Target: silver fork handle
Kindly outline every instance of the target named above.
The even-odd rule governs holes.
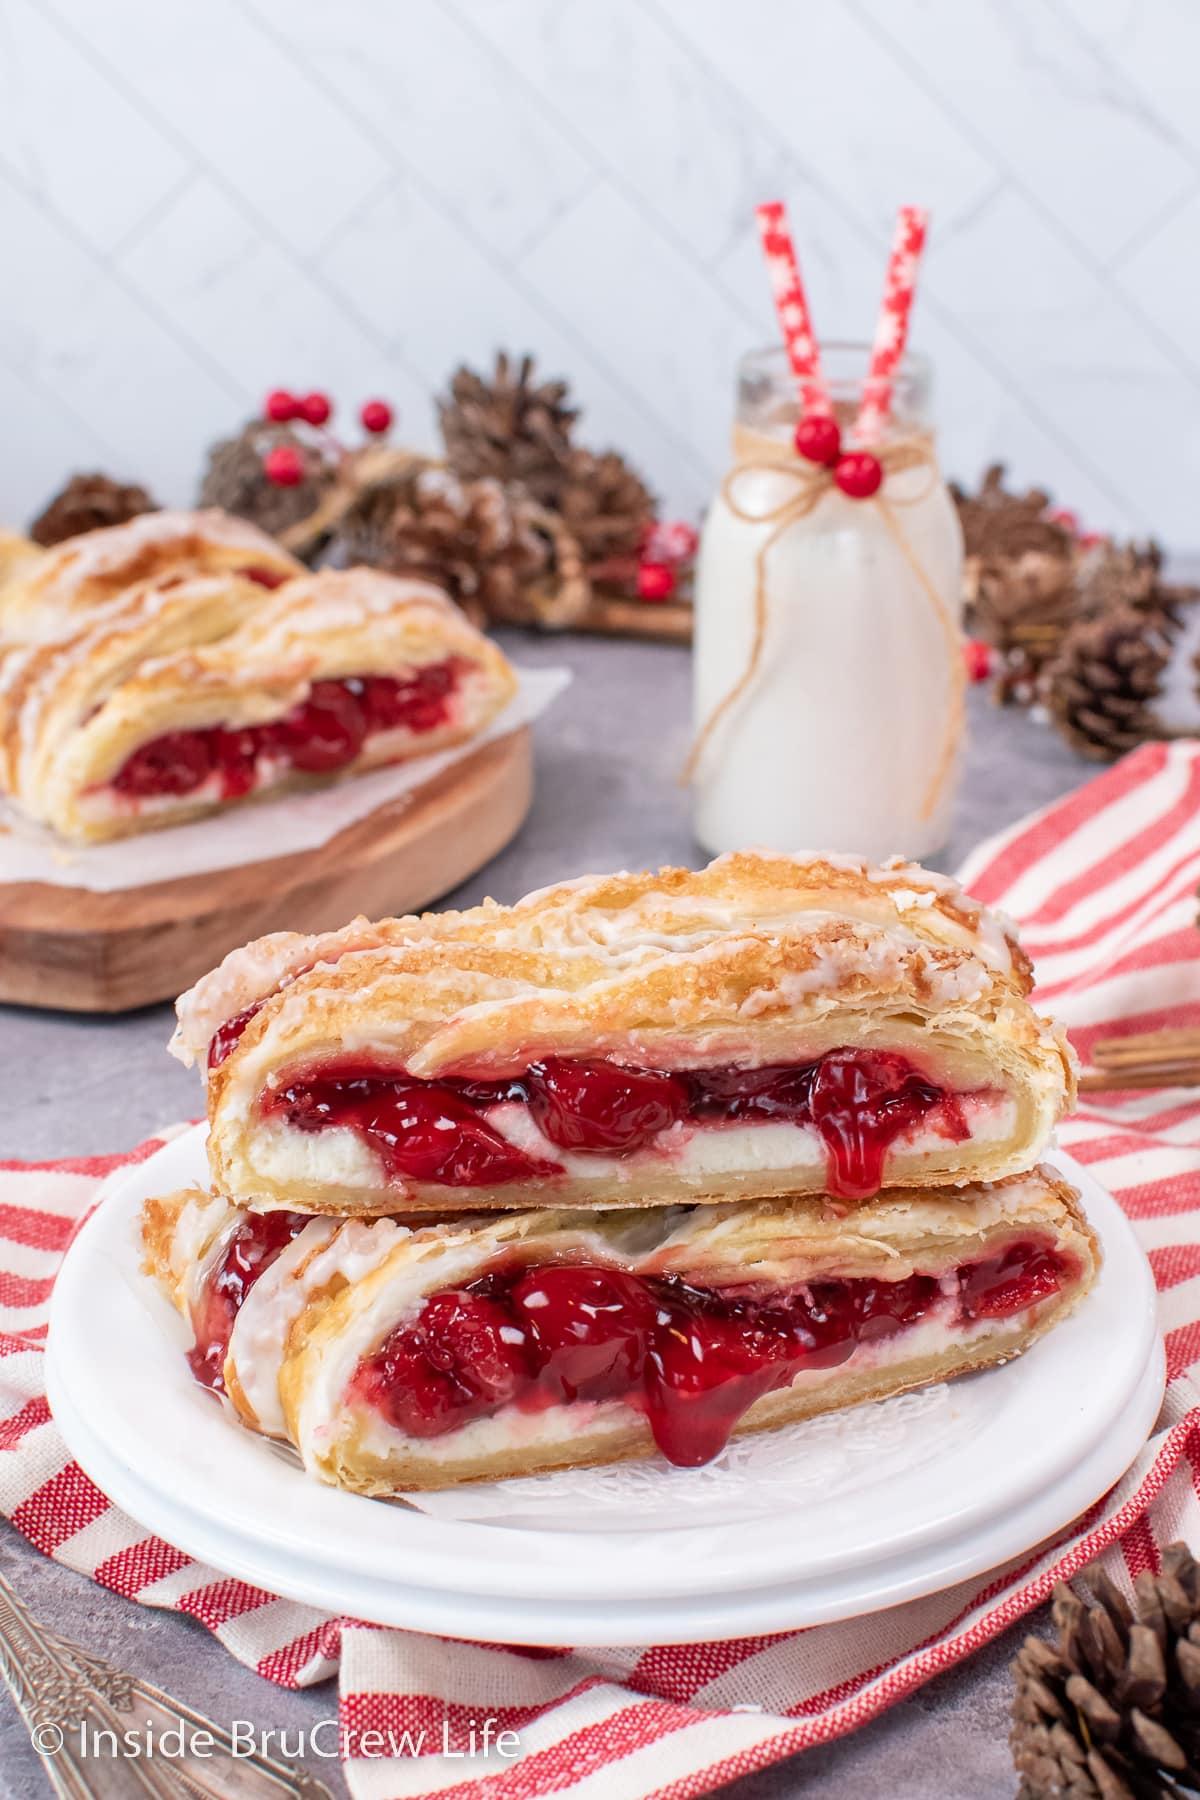
[[[234,1742],[229,1730],[39,1624],[0,1572],[0,1672],[23,1719],[55,1794],[63,1800],[292,1800],[335,1800],[328,1786],[307,1772]],[[170,1746],[155,1754],[165,1732]]]

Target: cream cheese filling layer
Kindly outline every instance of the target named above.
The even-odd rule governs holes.
[[[648,1169],[668,1164],[685,1181],[735,1173],[792,1169],[823,1176],[827,1167],[828,1153],[817,1129],[812,1124],[770,1120],[751,1123],[678,1123],[659,1135],[652,1147],[622,1158],[565,1151],[546,1138],[526,1106],[508,1103],[486,1109],[481,1116],[509,1142],[528,1154],[558,1163],[568,1177],[624,1185]],[[282,1188],[306,1182],[374,1190],[385,1178],[381,1160],[369,1143],[352,1127],[330,1126],[315,1132],[299,1131],[278,1115],[261,1118],[252,1133],[251,1154],[255,1174]],[[964,1102],[970,1136],[958,1145],[990,1146],[1007,1142],[1017,1129],[1018,1103],[1012,1096],[993,1090]],[[956,1144],[926,1119],[895,1137],[887,1156],[933,1158]]]

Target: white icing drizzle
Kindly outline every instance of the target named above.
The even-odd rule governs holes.
[[[39,599],[52,594],[57,598],[91,580],[111,575],[134,562],[147,550],[200,536],[219,547],[261,556],[274,568],[291,561],[276,541],[248,521],[216,509],[194,512],[164,510],[146,513],[118,526],[100,528],[68,540],[37,566],[31,586]]]
[[[412,578],[397,577],[360,567],[343,571],[330,570],[289,582],[285,606],[264,608],[250,635],[255,653],[269,658],[287,651],[295,640],[359,629],[372,621],[386,618],[410,625],[418,632],[431,634],[425,643],[414,643],[413,666],[442,659],[449,648],[470,649],[477,635],[444,594],[432,584]],[[447,640],[447,626],[453,627],[452,642]]]
[[[1014,962],[1006,927],[944,877],[901,862],[876,870],[854,858],[828,855],[806,861],[755,852],[720,857],[689,886],[649,877],[584,877],[535,892],[509,909],[488,901],[474,911],[391,922],[391,942],[398,944],[483,942],[501,950],[539,950],[566,963],[592,954],[607,965],[613,979],[667,957],[697,961],[735,956],[738,944],[813,939],[816,953],[810,969],[790,972],[787,1004],[799,1004],[804,996],[838,992],[856,974],[870,981],[899,981],[905,968],[926,987],[934,1005],[971,1004],[987,994],[995,975],[1009,975]],[[173,1051],[186,1059],[198,1057],[221,1022],[311,964],[337,961],[339,954],[386,946],[390,926],[373,927],[358,919],[343,933],[285,940],[278,936],[229,955],[221,967],[180,999]],[[753,881],[755,861],[796,868],[795,887]],[[749,1018],[778,1004],[777,989],[765,987],[743,1000],[742,1011]],[[837,870],[870,880],[877,897],[836,881]],[[635,889],[625,900],[608,897],[628,881]],[[725,889],[718,878],[728,870],[736,876]],[[827,883],[814,878],[824,868],[833,871]]]
[[[222,1198],[206,1195],[188,1203],[175,1230],[172,1245],[173,1266],[184,1280],[184,1291],[190,1308],[199,1304],[210,1275],[223,1257],[243,1217]]]
[[[313,1219],[255,1282],[237,1314],[228,1351],[238,1382],[264,1433],[286,1437],[286,1424],[279,1394],[278,1379],[291,1326],[315,1295],[336,1280],[354,1286],[370,1273],[410,1231],[389,1218],[370,1222]]]

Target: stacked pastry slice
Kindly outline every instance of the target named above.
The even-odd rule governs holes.
[[[1062,1034],[1029,1007],[1030,970],[1010,931],[943,878],[909,865],[752,855],[724,856],[705,870],[578,880],[516,904],[352,926],[320,937],[273,936],[236,952],[180,1001],[175,1051],[207,1068],[211,1187],[150,1202],[143,1221],[148,1265],[194,1326],[193,1366],[251,1428],[291,1440],[322,1479],[375,1493],[643,1455],[655,1447],[681,1465],[709,1461],[735,1431],[757,1430],[990,1365],[1019,1352],[1076,1305],[1096,1275],[1098,1249],[1073,1192],[1037,1162],[1073,1092],[1072,1060]]]
[[[299,788],[459,743],[489,724],[515,691],[515,675],[501,653],[434,585],[361,568],[311,574],[254,526],[218,512],[146,514],[126,524],[82,535],[20,565],[0,604],[0,784],[30,816],[74,840],[103,839],[181,822],[245,800]]]

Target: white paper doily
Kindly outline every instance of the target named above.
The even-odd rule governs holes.
[[[564,1531],[684,1527],[766,1516],[819,1497],[824,1504],[876,1477],[881,1467],[914,1469],[939,1458],[956,1431],[956,1412],[950,1388],[943,1384],[849,1411],[827,1414],[786,1428],[733,1439],[719,1458],[699,1469],[676,1468],[657,1458],[404,1496],[405,1501],[432,1518]]]

